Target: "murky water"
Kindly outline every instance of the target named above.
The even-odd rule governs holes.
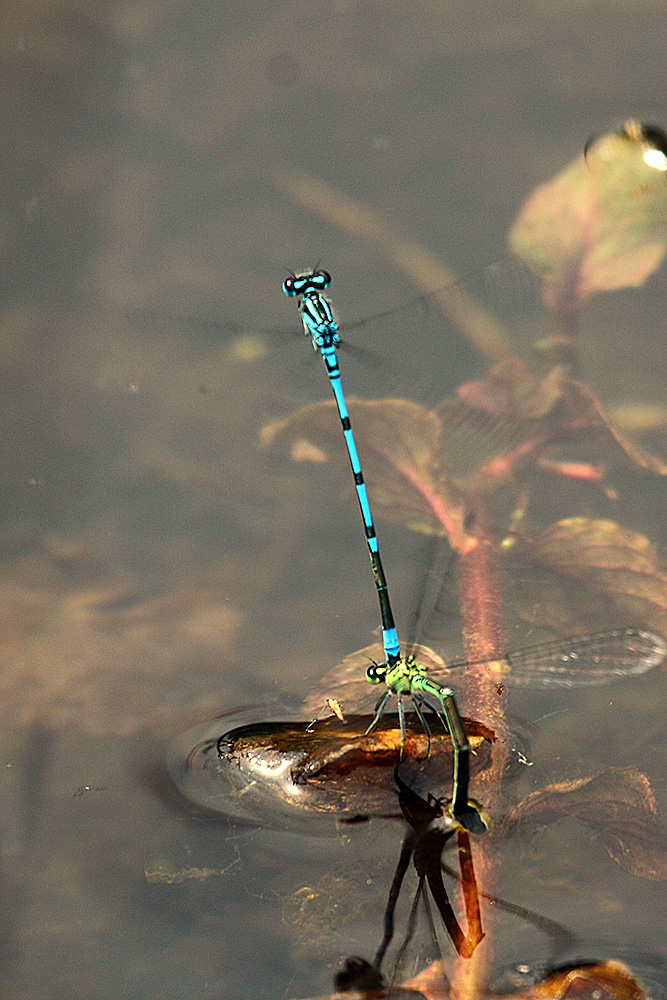
[[[2,650],[2,981],[6,996],[65,998],[299,997],[329,992],[335,967],[345,954],[374,954],[402,829],[380,821],[325,838],[252,830],[190,816],[166,795],[161,763],[173,735],[236,705],[291,705],[335,663],[373,638],[376,610],[354,502],[330,469],[296,464],[257,445],[260,426],[308,398],[328,398],[320,369],[301,341],[276,354],[249,355],[212,331],[121,311],[128,308],[219,318],[247,326],[296,325],[292,306],[279,291],[286,268],[322,262],[332,273],[340,314],[356,319],[418,292],[396,260],[400,235],[463,273],[504,255],[506,232],[524,196],[574,156],[591,133],[636,114],[661,121],[667,27],[658,4],[502,6],[363,3],[84,2],[73,4],[6,4],[0,14],[3,142],[0,537]],[[624,958],[640,950],[666,958],[664,888],[618,869],[588,832],[571,821],[502,845],[501,894],[562,923],[577,936],[579,955]],[[522,692],[511,707],[532,729],[531,761],[512,790],[517,794],[616,765],[645,770],[665,812],[665,673],[656,672],[620,687],[556,698]],[[599,297],[582,319],[582,372],[606,404],[665,403],[664,272],[641,291]],[[618,472],[618,504],[572,496],[574,514],[620,519],[664,551],[664,482]],[[305,205],[305,175],[381,216],[385,229],[373,240]],[[541,961],[548,951],[538,933],[506,916],[497,928],[496,963]],[[385,556],[405,619],[417,567],[399,530],[385,529]],[[444,391],[485,371],[470,345],[452,334]],[[419,352],[363,329],[363,345],[420,365]],[[665,431],[657,425],[641,443],[667,456]],[[534,337],[522,326],[515,343],[523,352]],[[518,621],[511,627],[511,646],[525,641]]]

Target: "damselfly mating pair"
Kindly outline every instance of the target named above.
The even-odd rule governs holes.
[[[376,727],[392,696],[396,696],[402,749],[406,741],[405,698],[410,701],[428,739],[428,753],[431,747],[431,732],[425,713],[426,709],[433,711],[451,737],[454,753],[453,791],[449,813],[465,828],[476,833],[485,832],[486,825],[476,804],[469,799],[470,746],[453,691],[429,676],[427,668],[411,655],[402,656],[369,500],[342,384],[337,349],[340,344],[339,328],[329,302],[323,294],[332,281],[327,271],[319,270],[291,275],[282,284],[285,295],[296,298],[305,333],[321,356],[332,388],[351,465],[380,607],[385,663],[369,665],[365,678],[372,684],[384,684],[386,688],[376,703],[374,716],[364,735],[369,734]],[[601,684],[619,677],[647,671],[662,661],[667,653],[667,644],[662,636],[640,628],[623,628],[548,643],[505,655],[503,662],[517,682],[543,686],[569,686]],[[474,664],[454,664],[450,669],[463,668]]]

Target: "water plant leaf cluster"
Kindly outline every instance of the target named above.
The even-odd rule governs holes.
[[[349,408],[369,480],[373,485],[373,502],[380,515],[413,529],[446,535],[453,550],[464,553],[472,541],[466,526],[480,503],[505,509],[509,500],[517,501],[528,477],[558,475],[599,488],[607,474],[601,460],[624,460],[629,465],[660,476],[667,475],[667,464],[630,441],[615,425],[587,385],[569,377],[563,366],[558,366],[539,379],[521,359],[509,359],[497,366],[487,379],[466,383],[434,410],[406,400],[350,401]],[[264,427],[261,441],[267,445],[290,440],[296,461],[345,461],[331,401],[306,405],[282,420]],[[595,462],[583,463],[568,459],[567,447],[577,456],[582,445],[594,446]]]
[[[516,356],[503,359],[487,376],[465,383],[434,408],[403,399],[352,400],[349,408],[376,514],[413,531],[444,536],[455,554],[465,650],[469,661],[496,660],[503,655],[505,606],[536,627],[557,635],[576,634],[613,623],[667,630],[667,570],[649,539],[620,520],[588,512],[617,501],[616,472],[625,479],[624,505],[629,501],[628,477],[665,479],[667,464],[634,442],[613,421],[595,392],[579,375],[577,333],[582,307],[593,293],[641,285],[660,263],[667,247],[666,138],[656,129],[629,122],[618,134],[598,138],[569,167],[529,197],[510,232],[510,247],[538,276],[556,340],[567,344],[567,360],[541,369]],[[502,783],[508,743],[504,688],[476,669],[466,673],[466,712],[495,731],[491,766],[479,774],[474,790],[492,815],[492,835],[473,844],[482,873],[481,893],[495,866],[494,843],[519,826],[575,817],[592,829],[611,859],[633,875],[654,881],[667,878],[667,836],[647,777],[636,769],[619,767],[551,784],[526,796],[503,817]],[[264,445],[288,444],[295,461],[343,461],[338,422],[330,402],[307,406],[262,430]],[[508,997],[645,996],[643,989],[620,962],[558,970]],[[437,964],[404,985],[429,997],[478,995],[486,975],[488,947],[475,952],[468,969],[455,964],[450,984]],[[344,701],[357,691],[355,674],[363,676],[362,662],[379,655],[373,646],[347,657],[315,690],[306,711],[330,696]]]

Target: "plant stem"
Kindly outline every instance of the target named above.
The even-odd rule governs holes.
[[[501,658],[505,651],[498,547],[490,534],[487,520],[478,506],[474,538],[476,543],[460,555],[458,567],[459,588],[466,658],[473,661],[485,661],[487,665],[470,667],[467,672],[465,714],[488,725],[496,734],[491,767],[479,776],[472,791],[492,817],[497,814],[507,751],[506,700],[502,683],[502,671],[493,671],[493,663]],[[492,958],[492,910],[487,908],[484,918],[485,940],[469,959],[456,960],[451,979],[451,996],[457,1000],[472,1000],[484,994]],[[494,846],[489,836],[472,839],[475,871],[480,891],[493,894],[496,882],[496,863]]]

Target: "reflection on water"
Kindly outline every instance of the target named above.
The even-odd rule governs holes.
[[[642,64],[641,106],[663,89],[665,40],[650,3],[619,25],[541,4],[516,23],[500,7],[417,5],[329,4],[90,3],[71,5],[6,4],[2,13],[4,290],[0,347],[2,718],[2,988],[9,997],[240,998],[326,994],[341,955],[374,954],[403,828],[389,820],[353,826],[326,840],[190,815],[159,792],[155,776],[174,735],[241,704],[302,694],[340,658],[368,641],[376,615],[354,511],[329,469],[317,474],[256,449],[258,427],[299,401],[300,342],[276,375],[271,359],[233,355],[217,342],[166,322],[144,324],[96,309],[97,300],[156,306],[274,327],[292,318],[279,289],[286,267],[324,263],[335,274],[339,309],[353,318],[408,299],[415,291],[378,248],[328,226],[278,192],[277,174],[304,168],[376,210],[415,240],[469,266],[498,257],[511,216],[530,187],[568,157],[628,93],[623,67]],[[571,927],[588,953],[622,956],[637,948],[664,954],[661,885],[630,878],[596,848],[562,825],[502,844],[502,893]],[[530,766],[519,771],[517,797],[566,776],[632,763],[645,769],[659,795],[664,785],[664,727],[654,708],[664,700],[664,675],[657,672],[601,698],[595,691],[575,700],[522,694],[515,707],[535,728]],[[664,397],[663,292],[657,287],[592,306],[581,354],[588,377],[607,404]],[[634,478],[617,483],[621,505],[632,487],[632,527],[661,543],[664,504],[660,485]],[[495,963],[539,960],[545,942],[509,918],[499,918]],[[481,374],[460,340],[447,359],[447,385]],[[387,542],[387,560],[400,600],[415,576]],[[404,360],[423,365],[412,342]],[[414,963],[433,957],[417,942]]]

